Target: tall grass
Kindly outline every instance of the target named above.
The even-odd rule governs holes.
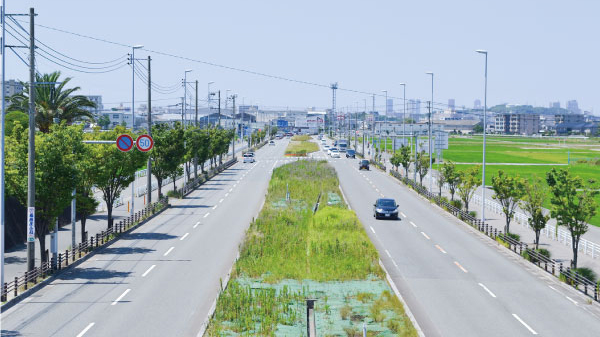
[[[286,149],[285,154],[295,156],[305,156],[309,153],[315,152],[319,150],[319,148],[317,144],[313,142],[309,141],[291,141]]]

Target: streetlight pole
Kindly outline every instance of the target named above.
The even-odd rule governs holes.
[[[429,145],[428,143],[429,149],[429,175],[430,173],[429,182],[429,191],[432,192],[432,175],[433,177],[432,170],[432,117],[433,105],[434,73],[432,72],[428,72],[425,74],[431,75],[431,102],[429,112]]]
[[[406,134],[406,126],[405,128],[406,120],[406,83],[400,83],[401,86],[403,86],[403,145],[404,145]]]
[[[211,105],[210,107],[211,100],[210,85],[214,83],[214,81],[211,81],[207,83],[207,102],[208,112],[207,127],[210,121],[211,109]]]
[[[143,48],[143,45],[136,45],[132,47],[132,56],[131,60],[132,68],[132,104],[131,108],[132,108],[131,114],[132,120],[132,134],[135,129],[135,50],[138,49]],[[130,214],[133,218],[134,214],[135,184],[137,176],[137,170],[134,174],[134,179],[131,185],[131,203]]]
[[[385,93],[385,115],[384,119],[386,124],[387,124],[388,108],[388,92],[387,90],[383,90],[381,91]],[[387,135],[386,137],[386,141],[384,145],[384,152],[388,151],[387,150]],[[380,127],[380,139],[381,137],[381,125]]]
[[[6,92],[5,91],[5,24],[5,0],[2,0],[2,7],[0,10],[0,17],[2,21],[2,39],[0,49],[2,57],[1,64],[2,76],[1,83],[2,87],[1,100],[2,98],[0,116],[0,246],[1,244],[0,253],[0,285],[4,286],[4,264],[5,242],[5,163],[5,110],[6,106],[5,99]],[[3,296],[0,301],[4,301],[6,300]]]
[[[183,85],[184,89],[184,127],[187,120],[187,78],[187,73],[188,73],[192,71],[191,69],[188,69],[184,71],[184,81]]]
[[[482,203],[481,218],[482,222],[485,222],[485,173],[486,157],[485,159],[486,151],[486,125],[487,103],[487,68],[488,52],[484,50],[476,50],[476,52],[485,55],[485,72],[484,76],[485,80],[484,89],[484,102],[483,125],[483,157],[482,180]]]

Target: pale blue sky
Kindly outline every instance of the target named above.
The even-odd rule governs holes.
[[[116,0],[7,0],[8,13],[27,12],[29,7],[36,7],[37,23],[127,44],[143,44],[146,48],[230,66],[311,82],[326,84],[337,81],[340,87],[378,93],[387,89],[392,96],[402,97],[400,82],[407,82],[407,98],[430,99],[430,77],[424,72],[435,71],[435,101],[446,103],[449,98],[455,98],[457,105],[472,106],[474,99],[483,99],[483,56],[475,53],[476,48],[489,50],[489,79],[488,106],[506,102],[547,106],[549,102],[559,100],[564,108],[566,100],[577,99],[582,109],[600,109],[597,81],[600,76],[598,57],[600,51],[599,24],[600,2],[592,0],[557,1],[553,0],[359,1],[355,0],[339,1],[262,1]],[[286,82],[151,54],[153,58],[153,80],[162,85],[172,85],[182,79],[184,69],[193,69],[187,80],[200,80],[200,97],[206,96],[206,82],[215,80],[214,89],[231,89],[248,103],[259,103],[263,106],[331,107],[330,89]],[[40,27],[36,35],[41,41],[70,56],[89,61],[105,61],[126,54],[130,49],[53,32]],[[73,77],[85,94],[102,94],[106,103],[131,103],[131,69],[124,68],[115,72],[99,75],[82,74],[63,69],[63,73]],[[338,107],[362,105],[365,95],[338,91]],[[26,67],[9,52],[7,78],[27,76]],[[154,98],[174,98],[154,103],[159,105],[176,103],[180,93],[163,96],[154,93]],[[146,99],[146,89],[137,80],[136,100]],[[57,68],[39,58],[40,72],[47,72]],[[147,57],[148,51],[136,51],[136,57]],[[383,106],[383,99],[379,97],[376,104]],[[14,40],[9,37],[6,42],[14,44]]]

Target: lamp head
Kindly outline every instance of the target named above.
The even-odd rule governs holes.
[[[433,75],[435,74],[433,72],[429,71],[427,72],[426,73],[426,74],[434,76]]]
[[[192,69],[188,69],[184,71],[186,72],[184,73],[192,72]]]
[[[135,49],[139,49],[145,47],[142,45],[136,45],[131,48]]]
[[[488,51],[479,49],[475,51],[478,53],[483,54],[487,54],[487,52]]]

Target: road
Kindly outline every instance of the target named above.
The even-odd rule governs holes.
[[[246,229],[259,212],[274,164],[261,159],[283,155],[287,140],[277,142],[277,146],[266,146],[257,152],[257,162],[253,164],[238,163],[211,180],[182,200],[172,201],[172,207],[147,223],[114,243],[77,267],[61,275],[47,286],[2,314],[2,336],[197,336],[217,296],[221,281],[225,279],[235,259]]]
[[[597,304],[589,305],[586,298],[507,250],[423,199],[390,176],[378,170],[360,171],[356,160],[342,158],[330,160],[338,173],[341,187],[351,207],[357,214],[380,253],[383,262],[426,336],[526,336],[538,334],[548,336],[597,336],[600,329],[600,318]],[[397,221],[374,220],[372,213],[372,205],[376,199],[384,196],[396,199],[400,206],[401,220]]]

